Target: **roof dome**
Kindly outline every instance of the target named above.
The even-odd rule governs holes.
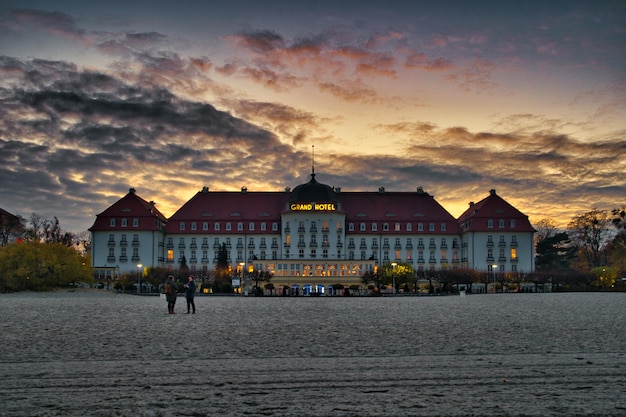
[[[328,185],[317,182],[315,178],[315,173],[311,173],[311,180],[307,183],[299,185],[292,190],[290,195],[289,202],[337,202],[336,194],[332,187],[328,186]]]

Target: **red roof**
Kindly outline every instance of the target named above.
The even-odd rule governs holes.
[[[186,223],[193,222],[266,222],[271,223],[276,222],[280,223],[280,215],[285,209],[289,196],[288,192],[229,192],[213,191],[209,192],[206,187],[193,197],[171,216],[166,228],[168,232],[179,232],[181,221]],[[198,224],[198,229],[194,231],[186,226],[185,231],[189,233],[206,233]]]
[[[135,193],[135,189],[131,188],[129,193],[115,203],[104,211],[96,216],[95,224],[88,230],[92,231],[113,230],[162,230],[163,226],[167,223],[167,219],[155,206],[154,202],[149,202],[140,197]],[[122,227],[122,219],[127,219],[127,226]],[[138,226],[134,228],[133,223],[134,219],[138,220]],[[115,226],[111,226],[110,219],[115,219]]]
[[[517,209],[496,194],[496,190],[491,189],[490,195],[477,203],[470,203],[470,207],[459,217],[459,225],[463,231],[479,231],[484,232],[497,230],[506,231],[535,232],[527,216],[522,213]],[[502,220],[503,226],[499,225]],[[491,220],[491,226],[488,225]]]
[[[421,190],[414,192],[387,192],[382,190],[378,192],[343,192],[338,195],[346,214],[346,222],[365,223],[391,224],[402,223],[402,231],[405,223],[425,223],[424,231],[428,231],[427,223],[436,223],[437,234],[459,234],[459,225],[455,218],[448,212],[429,194]],[[440,224],[446,224],[445,232],[441,231]],[[394,232],[392,227],[389,232]]]

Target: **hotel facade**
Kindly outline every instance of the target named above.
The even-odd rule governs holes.
[[[314,171],[309,182],[277,192],[252,192],[244,188],[235,192],[211,191],[205,186],[169,218],[160,213],[153,202],[142,199],[134,189],[97,216],[91,229],[93,268],[105,275],[138,272],[138,268],[155,267],[178,269],[183,261],[196,276],[209,277],[217,265],[220,248],[225,245],[231,267],[248,275],[256,271],[271,272],[273,285],[300,289],[300,294],[333,292],[332,285],[363,287],[361,277],[367,272],[374,272],[385,263],[409,263],[417,271],[435,271],[443,269],[467,268],[492,273],[529,273],[534,271],[534,230],[526,216],[491,190],[488,195],[477,203],[470,203],[469,207],[457,220],[420,186],[413,192],[390,192],[382,188],[374,192],[345,192],[317,181]]]

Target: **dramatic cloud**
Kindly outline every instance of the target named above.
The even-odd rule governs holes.
[[[227,3],[218,10],[200,2],[192,12],[181,6],[158,5],[149,11],[132,4],[114,2],[104,8],[80,4],[29,2],[28,8],[9,0],[0,9],[0,208],[28,217],[32,212],[59,217],[63,226],[77,232],[90,226],[96,215],[134,187],[141,196],[154,202],[168,216],[205,185],[218,190],[281,190],[309,180],[312,144],[316,146],[316,179],[346,190],[412,190],[421,185],[455,216],[493,189],[534,220],[550,216],[565,225],[571,216],[597,207],[609,209],[625,204],[626,103],[624,2],[604,1],[591,5],[579,1],[558,5],[520,5],[513,14],[508,6],[495,2],[489,7],[458,2],[449,7],[411,2],[378,5],[369,1],[350,8],[301,7],[295,3],[289,10],[258,4]]]

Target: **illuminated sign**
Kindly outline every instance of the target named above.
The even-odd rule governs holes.
[[[336,211],[336,207],[334,203],[293,203],[289,206],[291,211]]]

